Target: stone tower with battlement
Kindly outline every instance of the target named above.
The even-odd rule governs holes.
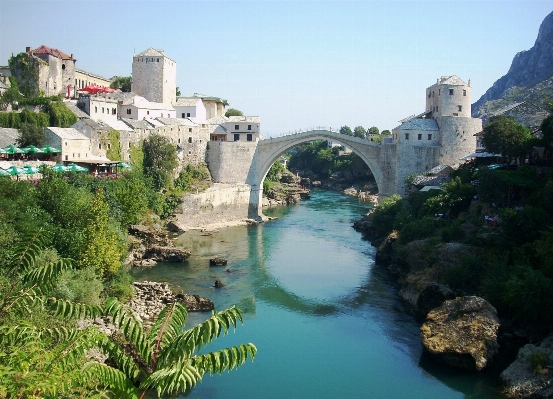
[[[143,97],[152,102],[162,103],[170,105],[175,102],[176,94],[176,62],[165,55],[163,50],[150,48],[133,57],[132,78],[131,91]]]

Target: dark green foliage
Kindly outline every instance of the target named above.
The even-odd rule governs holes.
[[[187,165],[179,174],[179,175],[175,181],[175,187],[178,188],[184,192],[189,192],[193,187],[194,183],[200,180],[205,180],[209,179],[209,173],[204,166],[195,167],[192,165]]]
[[[116,89],[120,89],[123,92],[130,92],[131,90],[131,84],[132,78],[131,76],[125,77],[120,76],[116,76],[110,85],[110,88]]]
[[[23,97],[19,91],[16,79],[9,79],[11,86],[7,89],[5,91],[0,97],[0,110],[5,110],[8,105],[12,105],[12,109],[17,109],[19,104],[20,104]]]
[[[553,146],[553,113],[546,118],[542,121],[541,128],[541,129],[543,136],[543,143],[547,146]]]
[[[345,125],[340,128],[339,133],[342,134],[350,136],[353,136],[353,132],[349,126]]]
[[[379,129],[375,126],[373,126],[368,129],[368,134],[375,135],[376,135],[380,134]]]
[[[283,164],[279,161],[276,161],[271,167],[267,173],[264,180],[268,180],[273,182],[277,182],[279,181],[282,174],[286,169]]]
[[[71,126],[76,123],[78,119],[76,115],[68,109],[64,102],[51,102],[50,104],[44,107],[45,112],[47,112],[50,116],[50,121],[49,126],[67,128]]]
[[[398,240],[400,244],[405,244],[411,241],[426,238],[432,235],[436,229],[439,225],[438,221],[434,218],[430,217],[423,217],[425,218],[418,219],[412,222],[406,224],[399,232],[399,236]]]
[[[365,138],[367,133],[365,128],[362,126],[358,126],[356,127],[355,127],[353,132],[353,136],[361,138]]]
[[[483,144],[489,152],[495,153],[499,153],[510,159],[515,158],[523,159],[529,151],[529,141],[531,137],[529,129],[515,122],[511,119],[505,116],[498,116],[491,119],[484,129],[484,133],[482,137]]]
[[[38,147],[44,147],[45,137],[44,128],[39,126],[34,125],[30,123],[22,123],[19,129],[19,136],[17,140],[17,143],[20,147],[24,147],[32,145]]]
[[[233,108],[229,108],[225,113],[226,118],[227,117],[234,116],[243,116],[243,115],[242,111]]]
[[[42,127],[46,127],[50,125],[50,118],[49,114],[40,112],[41,113],[36,113],[31,111],[27,109],[25,109],[20,112],[22,113],[14,112],[4,112],[0,113],[0,127],[15,128],[20,128],[23,123],[26,123],[35,126]]]
[[[145,175],[151,178],[154,189],[159,190],[168,186],[171,182],[171,176],[177,165],[177,156],[175,146],[166,138],[160,135],[154,134],[144,141],[143,147],[144,157],[143,167]]]
[[[379,134],[384,135],[391,135],[392,133],[391,134],[390,130],[384,130]]]

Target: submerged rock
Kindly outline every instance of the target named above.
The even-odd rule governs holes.
[[[453,299],[456,297],[453,291],[447,286],[434,282],[430,282],[426,287],[419,295],[417,299],[416,304],[417,311],[420,315],[425,317],[431,310],[438,307],[442,305],[445,300]]]
[[[472,370],[481,370],[487,366],[497,352],[499,346],[497,342],[497,333],[499,326],[499,321],[496,309],[484,299],[474,296],[466,296],[445,301],[441,306],[430,311],[427,316],[426,320],[420,329],[422,343],[426,351],[435,359],[440,362],[454,367]]]
[[[506,370],[502,372],[500,377],[504,384],[506,392],[513,398],[553,398],[553,335],[551,335],[538,346],[532,344],[528,344],[521,348],[518,353],[517,358]]]
[[[220,257],[210,258],[210,265],[213,266],[223,266],[227,264],[228,263],[227,259],[225,259]]]

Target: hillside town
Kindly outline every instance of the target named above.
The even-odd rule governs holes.
[[[63,96],[63,102],[79,119],[70,127],[49,127],[45,129],[46,145],[61,150],[47,158],[53,162],[74,163],[94,171],[99,171],[101,166],[118,164],[107,157],[107,152],[114,147],[120,148],[121,161],[130,162],[130,149],[139,147],[141,142],[153,134],[159,134],[169,139],[176,147],[181,167],[198,164],[204,161],[208,141],[227,141],[256,142],[260,137],[260,118],[256,116],[224,116],[228,101],[217,97],[195,93],[190,96],[176,96],[177,64],[163,50],[150,48],[132,57],[132,83],[130,93],[109,88],[115,78],[109,79],[78,69],[74,54],[69,55],[58,49],[43,45],[35,49],[28,46],[23,54],[26,60],[25,65],[30,64],[32,72],[17,63],[13,71],[19,82],[31,79],[36,92],[44,96]],[[0,147],[15,145],[19,134],[16,128],[0,128]],[[8,66],[0,67],[0,95],[8,89],[10,84],[8,77],[13,75]],[[32,109],[38,113],[41,106],[37,106]],[[10,105],[1,111],[11,111]]]

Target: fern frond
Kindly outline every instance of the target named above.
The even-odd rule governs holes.
[[[103,310],[99,306],[82,304],[83,303],[76,303],[64,300],[50,297],[44,300],[47,307],[54,311],[54,316],[60,316],[64,318],[95,318],[100,316],[103,314]]]
[[[240,310],[233,305],[231,308],[217,313],[214,311],[211,317],[197,326],[183,332],[176,337],[169,345],[164,348],[160,354],[159,358],[164,364],[168,364],[179,359],[190,358],[195,352],[211,342],[222,334],[226,336],[231,326],[236,327],[238,321],[243,322],[242,316]]]
[[[165,368],[163,368],[153,373],[139,385],[142,390],[155,388],[159,397],[168,394],[175,394],[183,392],[193,387],[201,380],[203,375],[197,368],[193,366],[189,360],[187,361],[180,360]]]
[[[25,273],[34,268],[36,258],[45,247],[45,237],[42,236],[42,231],[40,230],[34,234],[25,236],[18,245],[15,246],[14,251],[15,255],[9,265],[9,269],[12,271],[17,271]]]
[[[158,353],[169,343],[173,341],[182,331],[185,325],[188,313],[186,308],[183,304],[176,302],[171,305],[164,308],[158,316],[148,335],[147,340],[149,347],[153,350],[154,362],[157,358]]]
[[[106,301],[103,314],[111,318],[112,322],[121,332],[127,341],[133,345],[140,353],[143,359],[151,359],[151,349],[148,344],[144,331],[142,323],[135,311],[129,307],[121,304],[115,298],[111,298]]]
[[[23,282],[29,285],[36,284],[44,292],[46,292],[54,287],[58,278],[63,271],[73,268],[73,263],[71,259],[63,258],[55,262],[46,264],[39,267],[35,267],[30,269],[27,269],[25,274],[23,274],[22,279]]]
[[[98,340],[97,343],[98,348],[110,358],[110,360],[114,362],[118,369],[122,371],[135,383],[139,377],[145,378],[148,370],[142,370],[140,366],[139,362],[144,362],[143,359],[135,359],[132,355],[127,353],[123,347],[104,335],[102,339]]]
[[[138,389],[134,386],[133,382],[121,371],[104,364],[93,361],[85,364],[81,370],[83,374],[89,377],[95,376],[100,379],[104,385],[109,387],[112,391],[115,397],[120,398],[128,398],[130,399],[139,397]]]
[[[200,373],[220,374],[225,371],[230,371],[243,365],[247,360],[249,356],[253,362],[257,352],[257,348],[252,343],[248,343],[205,354],[196,356],[191,359],[193,365],[198,369]]]

